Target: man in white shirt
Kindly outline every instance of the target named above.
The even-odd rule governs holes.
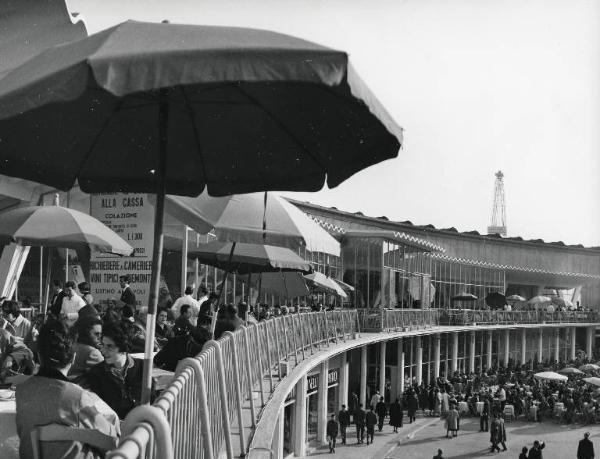
[[[192,297],[193,289],[191,286],[186,287],[184,295],[177,299],[171,308],[171,310],[176,320],[179,317],[180,313],[181,306],[185,304],[189,305],[190,307],[191,316],[189,320],[192,325],[195,326],[197,325],[197,319],[199,314],[200,306],[198,302]]]
[[[63,298],[61,307],[60,314],[66,318],[66,322],[69,327],[78,319],[78,311],[87,304],[85,302],[76,292],[75,289],[75,284],[72,280],[65,283],[65,288],[67,295]]]

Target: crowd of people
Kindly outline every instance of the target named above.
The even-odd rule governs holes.
[[[389,393],[390,385],[386,384],[386,391],[384,395],[375,390],[369,401],[367,412],[363,409],[356,391],[350,395],[348,410],[344,404],[341,411],[328,422],[327,429],[330,452],[335,452],[336,436],[340,433],[342,444],[346,444],[346,432],[352,423],[356,426],[357,445],[363,442],[365,428],[367,432],[367,443],[373,442],[375,425],[380,433],[387,419],[395,434],[403,427],[405,412],[409,423],[415,422],[417,413],[421,411],[424,417],[436,416],[445,420],[446,438],[451,439],[458,436],[462,418],[470,416],[479,418],[479,432],[489,435],[490,452],[507,451],[507,435],[504,420],[506,416],[517,418],[522,416],[526,421],[539,422],[552,419],[564,423],[576,423],[584,425],[600,422],[600,388],[587,383],[583,379],[588,376],[598,375],[598,371],[588,370],[587,374],[570,370],[567,381],[536,379],[535,374],[542,371],[559,371],[567,366],[574,369],[590,361],[584,357],[568,362],[548,362],[519,365],[509,360],[508,366],[470,374],[456,372],[449,379],[441,377],[429,385],[406,379],[403,395],[391,403]],[[593,445],[587,432],[578,447],[578,459],[593,458]],[[535,441],[531,448],[523,447],[520,458],[541,458],[545,442]],[[436,457],[443,457],[440,449]]]

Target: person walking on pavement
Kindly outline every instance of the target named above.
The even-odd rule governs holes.
[[[495,451],[500,452],[500,449],[498,445],[500,442],[500,438],[501,434],[500,430],[501,428],[497,418],[494,413],[492,422],[490,428],[490,440],[491,444],[490,453]]]
[[[374,440],[374,434],[375,426],[377,423],[377,418],[372,406],[366,414],[366,418],[367,440],[367,445],[372,444]]]
[[[379,401],[380,397],[380,393],[381,392],[377,391],[376,392],[371,398],[369,406],[374,409]]]
[[[393,428],[394,433],[398,433],[398,427],[403,427],[403,408],[398,398],[397,397],[395,401],[390,407],[389,413],[390,417],[390,424]]]
[[[339,426],[340,430],[341,442],[342,444],[346,444],[346,430],[350,422],[350,415],[348,410],[347,410],[345,405],[342,405],[342,409],[339,411],[338,416]]]
[[[326,434],[328,438],[329,444],[329,453],[335,453],[335,449],[338,432],[338,423],[335,419],[335,415],[332,413],[331,419],[327,422],[326,429]]]
[[[545,447],[545,443],[544,442],[540,442],[537,440],[535,440],[533,446],[529,451],[528,459],[543,459],[543,455],[542,451]]]
[[[364,443],[364,433],[365,427],[366,413],[363,409],[361,404],[359,404],[355,412],[354,416],[354,420],[356,427],[356,429],[358,444]]]
[[[488,432],[489,430],[490,403],[489,398],[485,397],[483,401],[483,405],[482,412],[480,416],[480,432]]]
[[[444,459],[443,454],[441,449],[438,449],[438,451],[436,455],[432,457],[434,458],[432,459]]]
[[[594,459],[594,452],[593,441],[589,440],[590,432],[584,432],[584,437],[581,441],[580,439],[577,452],[577,459]]]
[[[418,408],[418,400],[416,395],[413,391],[409,396],[408,401],[408,410],[409,422],[411,423],[416,420],[415,419],[416,412]]]
[[[459,429],[459,414],[455,407],[454,403],[451,406],[446,419],[446,423],[447,431],[446,438],[451,438],[456,437]],[[452,436],[449,435],[452,433]]]
[[[376,408],[375,410],[378,417],[378,431],[381,432],[383,427],[384,421],[387,414],[387,407],[384,401],[384,397],[380,397],[380,401],[377,403]]]
[[[499,442],[502,446],[504,451],[508,450],[505,443],[507,439],[504,420],[501,414],[498,414],[497,417],[498,422],[500,426],[499,430],[500,432],[499,438]]]

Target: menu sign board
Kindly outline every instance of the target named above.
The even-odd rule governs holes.
[[[133,256],[125,257],[111,254],[91,253],[90,275],[91,292],[95,300],[99,302],[120,298],[121,290],[119,283],[119,277],[123,275],[129,275],[131,279],[131,287],[135,294],[138,307],[148,305],[151,273],[152,269],[152,255],[154,231],[154,208],[150,203],[146,194],[139,194],[107,193],[91,195],[91,214],[115,232],[134,248]]]

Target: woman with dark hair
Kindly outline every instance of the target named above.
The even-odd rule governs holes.
[[[77,338],[74,346],[75,354],[75,358],[68,375],[71,380],[76,380],[85,374],[90,368],[104,360],[100,351],[100,347],[102,334],[102,321],[98,318],[92,316],[88,316],[79,319],[75,324]]]
[[[41,365],[37,375],[18,385],[16,392],[16,419],[17,431],[20,438],[20,458],[33,457],[32,444],[30,436],[34,427],[52,424],[58,424],[81,429],[93,429],[114,439],[115,448],[120,430],[118,415],[111,409],[96,395],[71,382],[66,378],[74,358],[73,343],[65,323],[50,319],[40,330],[39,339],[39,358]],[[44,457],[74,457],[87,459],[101,457],[98,451],[78,442],[45,442],[42,448]]]
[[[84,384],[101,397],[111,408],[115,410],[122,420],[129,411],[139,404],[141,395],[141,389],[143,365],[143,361],[134,359],[129,354],[131,343],[130,330],[125,323],[120,322],[104,324],[101,345],[101,350],[104,360],[90,369],[86,375]]]
[[[31,322],[21,314],[19,304],[15,301],[4,301],[2,304],[2,312],[6,320],[10,323],[14,330],[13,336],[22,342],[29,333],[31,329]]]

